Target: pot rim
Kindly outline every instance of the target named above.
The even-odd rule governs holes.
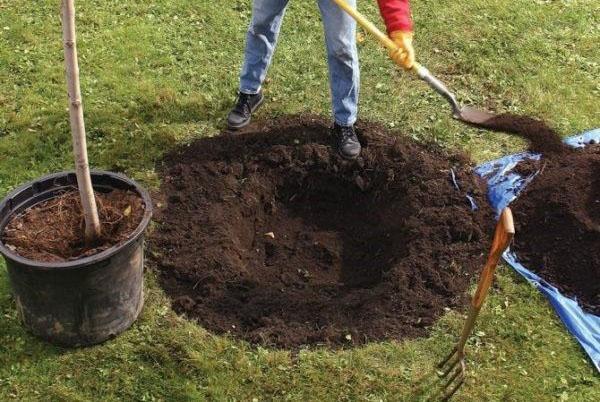
[[[152,217],[152,202],[149,194],[147,190],[134,180],[122,174],[103,170],[91,170],[92,184],[94,184],[94,176],[104,175],[131,185],[141,198],[145,205],[145,209],[143,217],[139,225],[126,240],[107,249],[99,253],[75,260],[60,262],[44,262],[26,258],[7,248],[0,238],[0,252],[4,257],[24,266],[42,271],[51,270],[69,270],[94,265],[109,259],[113,256],[129,246],[136,241],[145,231]],[[8,202],[21,192],[33,186],[36,182],[45,181],[74,174],[74,171],[64,171],[56,173],[49,174],[28,182],[11,191],[0,203],[0,211],[3,210]],[[9,215],[4,224],[0,225],[0,234],[4,232],[5,227],[14,215],[14,209]]]

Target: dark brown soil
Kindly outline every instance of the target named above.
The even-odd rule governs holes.
[[[120,190],[114,190],[109,193],[96,193],[96,198],[102,229],[102,236],[93,245],[84,245],[84,229],[85,225],[78,191],[70,191],[36,205],[16,216],[7,226],[2,236],[2,241],[6,246],[25,258],[47,262],[61,262],[74,260],[101,252],[128,239],[139,225],[144,215],[144,204],[140,197],[132,192]]]
[[[254,124],[241,135],[200,139],[167,156],[162,171],[164,205],[157,215],[159,226],[150,239],[151,258],[160,270],[163,284],[177,312],[188,314],[212,332],[232,334],[256,344],[285,347],[313,344],[358,344],[373,340],[422,336],[447,307],[463,306],[472,275],[480,270],[487,252],[494,219],[485,197],[485,191],[465,157],[448,153],[435,145],[420,145],[371,123],[357,125],[364,148],[361,159],[347,163],[332,150],[327,121],[313,116],[301,116]],[[480,207],[474,213],[465,195],[470,194]],[[450,169],[455,171],[460,191],[452,183]]]
[[[596,315],[600,315],[600,145],[591,145],[584,149],[574,149],[564,144],[560,136],[544,122],[524,116],[505,114],[485,122],[486,128],[518,135],[529,141],[530,150],[543,153],[542,161],[523,161],[513,170],[521,175],[528,176],[539,171],[535,179],[511,206],[515,215],[516,231],[514,248],[518,256],[528,267],[569,296],[577,299],[582,307]]]
[[[543,169],[512,206],[515,216],[516,234],[514,247],[519,257],[527,266],[567,295],[577,298],[581,306],[596,315],[600,315],[600,145],[590,145],[584,149],[574,150],[543,159]]]
[[[491,130],[514,134],[525,139],[529,142],[529,149],[535,152],[540,152],[546,155],[568,153],[571,149],[563,143],[560,136],[556,132],[543,121],[526,116],[510,114],[507,113],[498,115],[479,126]]]
[[[523,177],[527,177],[532,175],[536,173],[542,169],[545,169],[545,161],[529,159],[525,159],[517,164],[512,170],[512,172],[517,174]]]

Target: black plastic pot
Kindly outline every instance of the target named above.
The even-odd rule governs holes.
[[[34,334],[52,343],[67,346],[83,346],[99,343],[115,336],[130,327],[137,318],[143,306],[143,296],[144,232],[151,218],[152,206],[148,193],[135,182],[124,176],[110,172],[94,171],[91,176],[95,191],[108,192],[114,189],[132,190],[141,196],[145,205],[144,217],[136,230],[127,241],[95,255],[68,262],[48,263],[30,260],[19,256],[0,242],[0,252],[5,258],[11,287],[19,313],[26,327]],[[0,205],[0,234],[4,230],[11,218],[31,206],[56,196],[60,192],[77,185],[75,172],[64,172],[46,176],[20,187],[5,198]]]

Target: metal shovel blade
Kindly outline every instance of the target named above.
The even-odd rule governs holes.
[[[487,127],[487,122],[496,117],[496,115],[482,110],[466,106],[460,109],[459,113],[455,113],[454,116],[456,119],[471,125],[479,127]]]
[[[415,62],[412,70],[435,91],[447,100],[452,110],[452,114],[455,119],[468,124],[479,127],[486,128],[488,122],[495,118],[494,114],[467,106],[464,107],[460,105],[453,93],[449,91],[447,87],[426,68],[420,64]]]

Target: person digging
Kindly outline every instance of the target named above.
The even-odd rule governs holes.
[[[334,122],[332,131],[337,141],[338,150],[341,156],[348,159],[354,159],[360,154],[361,145],[356,135],[354,125],[357,119],[359,88],[359,68],[356,41],[356,21],[331,0],[318,0],[324,26],[329,72],[329,76]],[[230,130],[237,130],[249,124],[252,114],[265,100],[261,89],[275,49],[283,17],[289,0],[253,0],[252,18],[247,34],[243,66],[240,75],[239,93],[236,104],[227,116],[227,125]],[[407,70],[413,67],[415,56],[412,44],[413,34],[409,0],[378,0],[379,9],[386,26],[389,37],[397,44],[399,50],[390,53],[390,58]],[[357,0],[349,0],[349,4],[355,8]]]

